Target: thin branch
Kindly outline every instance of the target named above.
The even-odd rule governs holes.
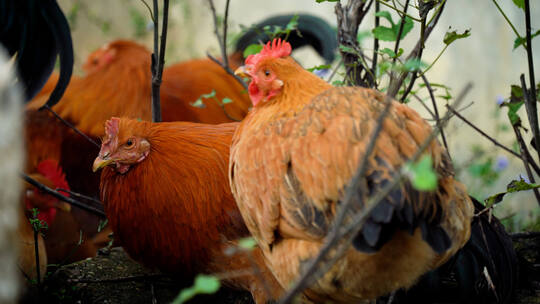
[[[412,94],[412,96],[418,100],[418,101],[423,107],[430,115],[431,116],[433,121],[437,121],[435,114],[424,102],[417,94]]]
[[[72,129],[75,132],[83,137],[88,141],[97,147],[100,148],[100,144],[99,144],[87,135],[85,134],[73,125],[67,121],[65,120],[59,115],[50,107],[47,105],[43,105],[39,110],[45,109],[49,111],[51,113],[59,120],[68,127]]]
[[[537,105],[536,84],[535,79],[531,38],[531,26],[530,7],[529,0],[525,0],[526,35],[526,46],[528,65],[529,74],[530,90],[524,90],[525,102],[530,125],[533,135],[533,140],[534,140],[539,159],[540,161],[540,133],[538,120]],[[521,78],[522,87],[526,87],[523,74]]]
[[[36,271],[38,288],[38,292],[40,293],[42,284],[41,283],[40,263],[39,254],[39,242],[38,238],[40,231],[34,227],[33,226],[34,240],[34,247],[35,259]],[[38,218],[34,217],[34,220]]]
[[[330,83],[335,75],[336,75],[339,68],[343,63],[343,58],[341,58],[337,65],[335,67],[332,71],[332,72],[326,81],[329,83]]]
[[[514,32],[517,37],[520,38],[522,38],[521,37],[517,30],[510,20],[509,19],[496,0],[492,0],[495,5],[499,11],[503,16],[504,18],[510,26]]]
[[[144,5],[147,9],[153,22],[155,22],[154,15],[152,11],[152,10],[148,4],[145,0],[140,0]]]
[[[409,0],[406,0],[406,2],[404,8],[403,16],[401,17],[400,26],[399,28],[397,37],[394,48],[394,54],[398,54],[399,46],[402,39],[401,37],[405,23],[406,18],[406,14],[408,7]],[[397,59],[397,55],[396,57],[394,57],[392,62],[394,65]]]
[[[433,18],[433,21],[429,23],[425,30],[424,37],[419,40],[415,46],[415,47],[407,57],[405,61],[415,58],[419,58],[419,56],[422,52],[423,47],[425,42],[429,37],[440,19],[445,7],[446,1],[444,1],[439,5],[438,9]],[[396,83],[390,91],[390,87],[387,93],[394,98],[396,96],[402,83],[403,83],[407,76],[411,72],[405,71],[400,74],[396,81]]]
[[[529,164],[532,163],[532,159],[530,157],[530,153],[529,153],[525,142],[522,136],[518,126],[514,125],[513,124],[513,129],[515,133],[520,149],[521,158],[527,174],[528,178],[531,183],[535,183],[535,180],[530,168]],[[537,188],[534,188],[533,191],[538,204],[540,205],[540,193]]]
[[[151,67],[152,75],[151,83],[152,87],[152,122],[162,122],[160,99],[160,88],[162,80],[162,74],[164,66],[168,21],[168,16],[169,0],[164,0],[163,15],[161,38],[161,42],[159,39],[159,9],[157,0],[153,0],[154,18],[154,51],[151,57],[152,63]]]
[[[223,27],[223,38],[219,32],[219,25],[216,11],[213,0],[208,0],[212,14],[213,18],[214,28],[214,32],[218,41],[220,48],[222,58],[223,62],[217,59],[208,53],[207,52],[207,57],[211,60],[219,65],[230,75],[235,78],[237,82],[241,84],[246,91],[249,88],[242,78],[237,75],[235,75],[229,65],[227,51],[226,49],[227,43],[228,13],[230,0],[226,0],[225,13]]]
[[[423,51],[425,47],[425,40],[426,24],[426,20],[428,12],[426,11],[423,15],[422,17],[420,35],[420,48],[417,56],[416,57],[419,61],[422,57]],[[411,79],[408,86],[405,90],[401,98],[400,99],[401,102],[405,102],[406,99],[409,94],[412,90],[414,86],[415,82],[418,77],[418,70],[415,70],[412,75]]]
[[[446,108],[468,125],[483,136],[490,141],[496,146],[501,148],[512,155],[516,157],[521,159],[521,156],[517,153],[499,142],[480,129],[468,120],[457,111],[450,106],[448,105],[447,104]]]
[[[23,173],[22,177],[25,181],[34,186],[39,190],[51,195],[56,198],[63,201],[82,209],[93,213],[100,216],[105,217],[104,211],[87,205],[72,198],[67,197],[56,191],[46,186],[35,180],[29,176]]]
[[[440,123],[440,118],[438,109],[435,97],[433,93],[433,89],[432,89],[430,84],[426,77],[422,74],[421,76],[428,91],[433,105],[436,122],[437,125],[441,124]],[[450,152],[444,131],[444,130],[441,126],[441,130],[440,132],[444,147],[445,147],[447,153],[451,160]]]
[[[229,66],[224,66],[223,63],[211,55],[212,54],[207,53],[207,57],[214,62],[221,66],[228,74],[232,76],[243,86],[246,91],[248,87],[247,84],[243,81],[244,80],[237,75],[236,76]]]
[[[525,81],[525,77],[523,73],[520,76],[521,85],[524,98],[524,103],[525,105],[530,127],[532,129],[533,137],[533,142],[534,144],[540,160],[540,149],[537,147],[540,147],[540,136],[538,128],[538,119],[536,103],[536,99],[531,96],[530,92],[527,88]]]
[[[102,202],[92,197],[76,192],[66,189],[61,188],[57,188],[53,190],[57,191],[67,193],[74,197],[81,198],[83,199],[91,202],[102,208],[103,204]]]
[[[379,40],[375,36],[374,41],[374,47],[372,61],[371,73],[374,77],[376,74],[379,45]],[[377,87],[377,81],[376,77],[371,78],[373,79],[368,79],[369,87],[376,89]],[[380,11],[380,4],[378,0],[375,3],[375,15]],[[375,16],[375,27],[376,29],[380,24],[380,18],[379,16]]]
[[[380,0],[376,0],[377,2],[382,4],[390,8],[403,15],[405,15],[413,20],[420,22],[419,21],[421,20],[413,16],[405,14],[407,13],[403,11],[396,7],[389,4],[385,2]]]
[[[398,54],[399,46],[401,39],[401,37],[406,18],[406,14],[408,7],[409,0],[406,0],[406,2],[404,8],[403,15],[401,18],[400,25],[394,48],[394,54]],[[395,73],[391,70],[390,77],[390,84],[394,84]],[[395,65],[397,59],[396,55],[392,60],[392,65]],[[399,91],[399,87],[398,87],[396,92]],[[395,94],[394,96],[391,97],[395,97]]]

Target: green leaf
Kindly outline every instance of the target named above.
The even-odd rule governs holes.
[[[298,23],[299,15],[295,14],[291,19],[286,26],[285,30],[289,31],[297,29],[298,25]]]
[[[375,38],[384,41],[395,41],[396,39],[397,34],[395,34],[393,30],[390,28],[382,26],[378,26],[372,30],[372,32]]]
[[[392,50],[388,48],[385,48],[381,50],[380,49],[380,53],[385,54],[392,58],[395,58],[396,57],[396,53]]]
[[[419,70],[422,68],[426,67],[427,65],[419,59],[418,58],[414,58],[405,62],[405,63],[403,66],[404,69],[408,71],[412,71]]]
[[[231,99],[227,97],[226,97],[222,99],[222,104],[226,104],[234,102],[231,100],[233,99]]]
[[[195,281],[193,286],[182,290],[175,300],[172,302],[175,304],[179,304],[184,303],[192,298],[198,294],[212,294],[218,291],[220,287],[220,282],[218,278],[214,276],[200,274],[196,276]]]
[[[507,186],[507,191],[505,192],[498,193],[489,197],[485,200],[486,207],[490,207],[502,201],[503,198],[506,194],[511,193],[530,190],[538,188],[540,188],[540,185],[534,184],[530,184],[521,178],[519,179],[521,180],[512,180]]]
[[[201,97],[203,98],[207,98],[205,99],[211,98],[216,96],[216,91],[214,90],[212,90],[212,92],[206,94],[202,94]]]
[[[515,50],[517,48],[522,45],[525,45],[526,41],[526,37],[517,37],[514,42],[513,50]],[[531,36],[531,40],[535,37],[539,35],[540,35],[540,30],[538,30],[533,34]]]
[[[437,187],[437,176],[433,169],[432,160],[429,155],[425,155],[416,163],[410,163],[405,166],[405,169],[411,181],[413,187],[418,190],[423,191],[434,191]]]
[[[375,15],[382,17],[386,19],[391,23],[391,27],[379,26],[373,29],[372,31],[375,37],[376,38],[383,41],[397,41],[401,22],[398,22],[396,25],[393,21],[389,12],[385,11],[380,11]],[[412,29],[414,25],[413,21],[410,17],[406,16],[405,18],[403,27],[400,39],[403,39]]]
[[[446,32],[445,36],[443,40],[443,41],[446,45],[450,45],[452,43],[456,40],[466,38],[470,36],[470,29],[468,29],[463,32],[463,33],[460,34],[456,32],[458,31],[451,31]]]
[[[250,250],[254,248],[257,244],[255,240],[251,237],[245,237],[247,238],[243,238],[238,241],[238,246],[243,249]]]
[[[247,56],[259,53],[262,50],[263,46],[264,45],[258,44],[252,44],[245,48],[243,54],[244,58],[248,57]]]
[[[342,45],[339,45],[339,49],[343,52],[353,54],[357,54],[357,53],[353,48]]]
[[[345,84],[345,82],[340,80],[335,80],[332,82],[332,86],[344,86]]]
[[[320,65],[310,68],[307,69],[307,71],[312,72],[316,70],[319,70],[330,69],[332,66],[329,64],[325,65]]]
[[[519,8],[524,10],[525,9],[525,5],[524,0],[513,0],[514,4]]]
[[[380,11],[375,14],[376,17],[380,17],[384,18],[389,21],[393,26],[394,24],[394,23],[392,19],[391,14],[387,11]]]
[[[195,101],[196,102],[191,103],[191,106],[198,108],[202,108],[201,109],[206,107],[207,106],[203,103],[201,98],[200,98]]]
[[[513,126],[520,125],[521,123],[521,119],[517,113],[524,103],[523,92],[521,87],[516,85],[511,85],[511,93],[510,100],[501,104],[501,107],[508,107],[508,112],[507,114],[510,121]]]

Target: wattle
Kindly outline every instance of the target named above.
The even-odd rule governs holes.
[[[255,81],[253,81],[249,84],[248,88],[248,92],[253,105],[253,106],[257,106],[257,105],[263,98],[264,97],[262,92],[259,88],[255,83]]]

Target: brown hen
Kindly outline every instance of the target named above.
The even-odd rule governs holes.
[[[230,174],[231,188],[247,226],[257,241],[267,260],[269,267],[285,289],[301,275],[303,263],[318,254],[344,196],[345,188],[356,171],[386,100],[382,93],[364,88],[333,87],[301,67],[290,57],[290,46],[287,42],[275,41],[267,44],[261,53],[247,58],[246,65],[239,71],[252,78],[248,89],[254,107],[236,131],[231,148]],[[327,273],[303,292],[310,301],[348,303],[374,299],[400,288],[407,288],[415,283],[421,275],[443,263],[469,239],[473,207],[463,185],[454,179],[451,164],[444,149],[436,142],[432,142],[423,154],[431,156],[438,179],[437,189],[432,192],[419,192],[405,181],[374,207],[362,229],[355,237],[353,244]],[[392,100],[392,106],[372,153],[368,159],[368,169],[364,177],[369,193],[359,192],[353,209],[363,210],[365,200],[391,181],[396,172],[410,159],[431,132],[430,126],[412,109]]]
[[[248,236],[248,232],[243,222],[229,188],[227,173],[230,142],[237,124],[208,125],[182,122],[154,123],[125,119],[113,118],[106,123],[106,135],[99,154],[94,163],[94,171],[104,167],[101,178],[101,196],[115,237],[131,257],[149,267],[154,267],[184,279],[190,279],[199,272],[219,272],[242,271],[251,269],[249,257],[243,253],[239,256],[229,256],[223,251],[232,242],[239,238]],[[258,304],[279,296],[281,289],[270,272],[266,270],[261,253],[257,248],[253,254],[266,282],[271,288],[268,295],[259,277],[255,275],[244,275],[227,282],[234,287],[247,289],[251,291]]]

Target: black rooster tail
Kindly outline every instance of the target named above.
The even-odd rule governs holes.
[[[424,275],[417,284],[407,291],[398,291],[393,303],[511,303],[518,281],[518,262],[511,238],[497,219],[486,212],[474,217],[471,229],[471,238],[462,249],[458,251],[452,259],[439,268]],[[472,198],[476,215],[485,207]]]
[[[298,14],[298,28],[299,34],[295,31],[291,31],[287,40],[291,45],[293,49],[308,45],[314,48],[320,56],[324,59],[327,64],[332,62],[335,58],[337,47],[337,33],[328,23],[321,18],[306,14]],[[275,16],[264,20],[250,28],[244,35],[239,38],[236,44],[236,51],[242,51],[251,44],[255,44],[261,42],[265,43],[271,39],[265,32],[264,27],[268,25],[272,31],[276,27],[286,28],[287,25],[295,15],[289,14],[287,15]]]
[[[10,56],[17,54],[16,64],[19,78],[23,85],[26,100],[31,100],[46,82],[54,67],[58,54],[60,58],[60,74],[58,82],[45,105],[52,106],[60,100],[71,78],[73,67],[73,51],[70,30],[66,19],[55,0],[0,0],[0,41],[7,49]]]

